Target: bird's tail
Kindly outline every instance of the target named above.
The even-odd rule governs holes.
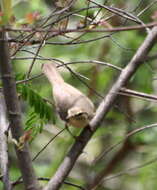
[[[64,82],[63,78],[62,77],[59,72],[58,72],[56,67],[55,64],[56,63],[45,63],[44,65],[43,63],[42,70],[43,72],[51,83],[54,85],[56,83],[60,83]]]

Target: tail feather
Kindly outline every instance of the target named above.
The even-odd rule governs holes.
[[[43,72],[51,83],[53,84],[57,83],[61,83],[64,82],[63,78],[62,77],[59,72],[58,72],[56,67],[54,63],[48,64],[50,63],[47,63],[43,65],[42,70]]]

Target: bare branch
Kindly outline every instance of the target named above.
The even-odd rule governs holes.
[[[77,28],[71,29],[51,29],[35,28],[11,28],[7,27],[5,30],[5,31],[20,32],[18,31],[27,32],[53,32],[57,33],[54,35],[59,35],[67,33],[72,33],[74,32],[81,33],[85,32],[92,33],[111,32],[118,32],[123,31],[140,30],[146,28],[144,27],[152,28],[152,27],[157,25],[157,22],[154,22],[150,23],[144,25],[146,26],[141,25],[137,25],[121,27],[106,28],[100,29],[90,29],[86,28],[82,29]],[[1,31],[2,31],[1,27],[0,30]]]
[[[132,171],[135,171],[139,169],[154,163],[157,162],[157,157],[155,156],[154,158],[142,164],[129,168],[127,168],[127,169],[116,174],[105,178],[104,177],[103,182],[114,179],[115,178],[125,175]]]
[[[0,91],[0,164],[1,172],[3,177],[2,178],[4,185],[4,189],[7,190],[11,190],[12,188],[11,183],[9,177],[9,171],[8,164],[9,166],[8,159],[8,152],[7,137],[7,133],[9,124],[7,120],[6,111],[6,107],[3,95]]]
[[[128,65],[124,68],[119,77],[117,81],[113,86],[110,91],[107,95],[103,102],[101,103],[97,110],[97,112],[96,117],[92,120],[91,125],[95,130],[97,127],[101,122],[101,121],[105,115],[106,115],[113,104],[116,97],[115,93],[118,93],[123,86],[128,82],[131,77],[142,63],[143,58],[146,56],[151,49],[155,43],[157,38],[157,27],[154,27],[141,46],[137,51],[136,53]],[[92,181],[88,186],[89,189],[94,189],[102,180],[104,176],[104,172],[100,172],[100,176],[99,173]]]
[[[125,11],[121,9],[114,7],[103,5],[99,3],[95,2],[91,0],[88,0],[94,4],[99,6],[107,10],[120,16],[124,18],[128,18],[126,19],[133,21],[137,23],[141,23],[140,24],[142,23],[139,18],[133,15],[132,14]]]
[[[19,142],[19,138],[24,134],[22,127],[21,116],[21,112],[17,95],[16,89],[16,85],[10,61],[10,58],[8,44],[6,38],[5,32],[0,32],[0,37],[5,40],[0,44],[0,63],[1,71],[3,86],[4,94],[9,118],[12,135],[14,139],[18,142]],[[25,189],[30,190],[39,190],[40,188],[37,181],[33,168],[29,151],[27,143],[26,143],[21,151],[16,145],[15,148],[18,159],[19,165],[22,175],[24,181]]]
[[[126,136],[121,140],[115,144],[112,145],[104,151],[102,151],[102,153],[93,161],[92,165],[93,165],[99,161],[114,149],[119,145],[127,140],[127,139],[140,132],[142,132],[147,129],[151,129],[152,128],[157,127],[157,123],[153,123],[153,124],[148,125],[138,128],[137,128],[134,130],[133,130],[126,134]]]
[[[140,16],[149,9],[156,3],[157,3],[157,0],[154,1],[149,3],[148,6],[146,6],[140,13],[139,12],[137,16]]]
[[[81,186],[67,181],[64,181],[64,184],[67,185],[74,187],[78,189],[84,190],[86,189]],[[51,179],[49,178],[43,177],[39,177],[38,180],[41,181],[48,181]],[[20,181],[16,181],[11,184],[14,186],[15,186],[19,184],[23,183],[23,180],[18,180]]]
[[[157,96],[152,94],[142,93],[144,92],[139,92],[134,90],[123,88],[122,87],[119,93],[121,95],[129,96],[134,97],[141,98],[145,100],[151,101],[155,101],[156,103],[157,99]]]
[[[82,152],[83,149],[90,139],[93,134],[97,129],[106,115],[114,104],[114,102],[121,88],[126,85],[126,84],[139,67],[143,62],[142,61],[144,58],[149,52],[155,43],[157,38],[157,27],[154,27],[138,50],[137,51],[132,59],[128,64],[122,71],[120,75],[111,89],[105,98],[101,103],[98,108],[95,116],[90,123],[90,127],[92,128],[92,131],[87,127],[84,129],[78,138],[77,142],[74,144],[68,153],[63,162],[58,169],[54,176],[49,182],[47,186],[46,186],[44,190],[58,190],[59,188],[62,184],[65,179],[68,175],[76,161],[78,157]],[[95,183],[91,182],[88,187],[90,189],[94,188],[95,184]],[[98,184],[100,183],[103,178],[102,176],[97,180]]]

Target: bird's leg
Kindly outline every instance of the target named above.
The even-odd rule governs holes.
[[[77,136],[73,135],[69,128],[68,124],[66,122],[65,124],[65,128],[70,135],[76,140],[77,140]]]
[[[66,122],[65,127],[65,128],[68,132],[76,141],[80,141],[81,143],[85,140],[80,139],[79,136],[77,136],[73,135],[69,128],[68,124]],[[91,130],[91,129],[90,128],[90,130]]]
[[[89,132],[93,132],[93,129],[92,128],[88,123],[87,128],[91,131]]]

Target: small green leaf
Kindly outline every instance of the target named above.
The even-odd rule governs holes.
[[[34,90],[28,86],[26,85],[18,85],[21,86],[17,88],[19,93],[21,93],[23,99],[28,102],[31,107],[34,108],[34,112],[39,115],[40,119],[46,120],[49,121],[53,121],[51,122],[55,123],[55,116],[53,108]]]
[[[12,0],[2,0],[0,1],[1,9],[3,13],[1,24],[3,25],[8,23],[13,13],[12,8]]]

